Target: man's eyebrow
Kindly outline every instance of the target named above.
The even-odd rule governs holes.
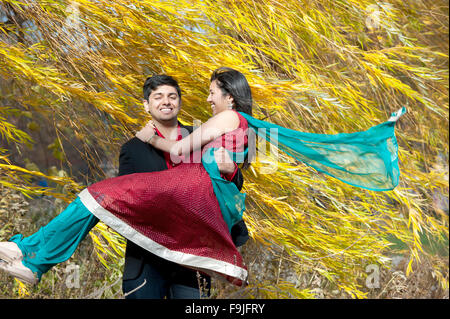
[[[163,95],[163,93],[161,92],[158,92],[154,93],[151,94],[155,95]],[[174,92],[170,93],[169,92],[169,96],[174,95],[178,96],[178,94]]]

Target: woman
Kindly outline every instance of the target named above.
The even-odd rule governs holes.
[[[394,123],[404,113],[404,109],[388,121],[363,132],[331,135],[303,133],[251,118],[252,100],[250,88],[243,74],[230,68],[218,68],[212,75],[208,101],[213,109],[213,116],[197,130],[187,137],[177,142],[160,139],[149,124],[135,136],[172,155],[170,156],[183,162],[179,166],[167,171],[126,175],[95,183],[81,192],[76,200],[65,210],[72,212],[59,215],[39,232],[54,232],[45,236],[55,238],[56,244],[49,245],[33,239],[40,236],[35,234],[26,238],[17,234],[8,243],[0,243],[0,258],[10,263],[20,260],[23,266],[23,272],[11,270],[6,266],[1,268],[22,279],[34,283],[55,264],[68,259],[74,252],[63,245],[70,239],[77,238],[77,243],[83,239],[90,229],[89,219],[95,216],[125,237],[160,257],[206,273],[210,275],[217,274],[239,286],[247,279],[247,272],[241,256],[232,242],[229,230],[233,224],[240,220],[244,209],[245,195],[238,192],[235,185],[221,178],[213,154],[215,149],[224,147],[236,158],[245,158],[248,148],[247,130],[249,125],[256,132],[265,129],[277,133],[276,143],[280,149],[320,171],[353,185],[375,190],[389,190],[397,185],[399,175]],[[192,163],[200,152],[202,163]],[[81,215],[85,220],[76,228]],[[263,135],[272,142],[268,134]]]

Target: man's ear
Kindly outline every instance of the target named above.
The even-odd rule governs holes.
[[[147,113],[149,113],[150,109],[149,105],[148,100],[145,100],[144,98],[143,102],[144,108]]]

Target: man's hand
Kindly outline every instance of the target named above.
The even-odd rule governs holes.
[[[140,139],[142,141],[146,143],[150,143],[149,142],[155,135],[155,127],[152,121],[149,121],[141,130],[136,133],[136,137]]]
[[[214,152],[215,159],[217,163],[220,173],[225,174],[233,174],[236,168],[235,164],[230,157],[228,151],[224,148],[222,147],[220,148]]]

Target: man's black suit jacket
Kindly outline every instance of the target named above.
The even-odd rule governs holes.
[[[149,252],[129,240],[127,244],[125,258],[125,266],[123,276],[123,280],[132,280],[137,278],[141,273],[144,263],[148,263],[163,273],[166,273],[176,277],[171,279],[178,284],[183,284],[188,286],[197,287],[198,283],[194,272],[186,268],[161,258]],[[119,176],[128,174],[137,173],[160,171],[167,169],[167,165],[164,158],[163,152],[154,148],[150,145],[134,137],[123,145],[121,149],[119,161]],[[242,221],[233,227],[231,235],[236,246],[242,246],[248,239],[248,232],[244,222]],[[232,180],[240,190],[243,184],[243,177],[239,168]],[[180,125],[190,133],[193,129],[192,127]]]

